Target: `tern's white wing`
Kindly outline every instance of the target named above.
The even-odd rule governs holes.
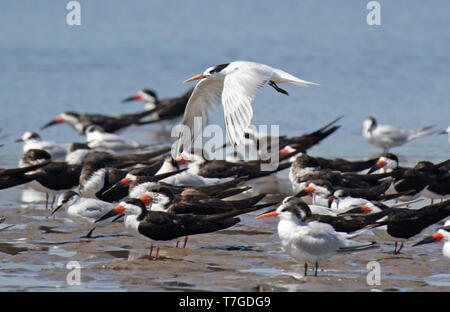
[[[239,144],[243,138],[245,130],[249,127],[253,114],[251,103],[253,99],[259,91],[271,78],[274,72],[269,66],[249,66],[242,70],[238,70],[230,74],[225,77],[222,95],[222,102],[224,109],[224,115],[227,132],[230,142],[234,145]]]
[[[105,213],[114,208],[114,204],[95,199],[89,198],[84,198],[80,203],[69,208],[68,215],[73,218],[83,219],[84,221],[93,222],[104,215]]]
[[[402,144],[406,142],[408,135],[406,134],[402,131],[401,130],[389,125],[381,125],[377,126],[373,133],[374,137],[379,140],[386,143],[397,144]]]
[[[223,79],[202,79],[197,84],[187,104],[182,122],[182,127],[177,140],[175,143],[176,151],[176,156],[182,152],[181,148],[185,150],[192,144],[193,144],[198,135],[200,135],[202,130],[202,126],[207,122],[210,110],[216,105],[220,103],[220,98],[223,87]],[[196,117],[201,117],[200,122],[195,122]]]
[[[329,224],[313,221],[308,223],[308,226],[299,227],[295,233],[291,233],[291,245],[295,246],[296,249],[300,250],[304,254],[319,258],[339,249],[341,245],[341,239]]]

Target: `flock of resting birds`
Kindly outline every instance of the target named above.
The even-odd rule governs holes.
[[[253,98],[264,85],[269,85],[282,94],[289,94],[277,85],[286,82],[302,86],[316,85],[264,64],[238,61],[208,68],[205,72],[185,81],[200,80],[195,87],[179,97],[159,100],[154,91],[143,89],[123,101],[141,100],[146,104],[143,112],[113,116],[64,112],[41,128],[65,123],[87,138],[81,143],[72,143],[69,147],[44,140],[35,132],[25,132],[21,139],[24,153],[18,168],[0,169],[0,189],[26,184],[35,190],[46,194],[46,207],[51,206],[51,216],[64,207],[67,216],[80,225],[82,231],[89,230],[86,237],[91,239],[94,229],[123,219],[125,227],[133,235],[151,241],[149,259],[158,259],[159,247],[154,248],[153,242],[175,240],[184,237],[184,248],[190,235],[214,232],[230,227],[240,222],[239,215],[273,206],[277,207],[261,214],[256,218],[279,216],[278,236],[285,252],[305,265],[305,276],[308,271],[308,263],[314,264],[316,277],[319,263],[338,251],[353,251],[372,247],[376,242],[361,242],[352,239],[367,231],[372,231],[379,242],[395,241],[394,255],[400,253],[404,243],[413,238],[427,228],[445,220],[450,214],[450,160],[435,164],[428,161],[419,161],[413,168],[400,167],[398,158],[388,150],[420,137],[437,133],[428,127],[417,129],[399,129],[386,125],[379,125],[372,116],[363,120],[363,134],[370,144],[383,148],[383,154],[366,160],[354,161],[313,157],[307,151],[338,130],[337,119],[315,131],[295,137],[264,138],[264,142],[278,142],[278,149],[271,149],[271,155],[277,154],[280,162],[275,170],[263,171],[260,166],[267,161],[266,157],[246,161],[233,154],[224,159],[209,159],[202,150],[192,146],[196,138],[193,119],[201,116],[207,122],[208,112],[214,104],[222,103],[230,145],[242,148],[256,147],[259,152],[263,134],[249,129],[253,112],[251,104]],[[177,120],[182,116],[182,124],[192,131],[182,131],[173,146],[158,148],[120,137],[116,132],[131,127]],[[282,170],[289,170],[289,184],[287,189],[266,190],[258,188],[258,181],[272,177]],[[443,252],[445,257],[450,258],[450,219],[434,234],[414,245],[445,241]],[[420,197],[430,198],[431,203],[417,210],[408,207]],[[261,201],[270,193],[287,195],[281,203]]]

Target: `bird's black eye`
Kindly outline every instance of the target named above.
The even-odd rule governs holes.
[[[247,131],[244,135],[245,138],[248,139],[249,139],[250,135]]]

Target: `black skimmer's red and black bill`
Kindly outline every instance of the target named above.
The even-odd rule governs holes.
[[[189,78],[185,82],[201,79],[195,87],[186,107],[183,118],[181,131],[177,140],[174,145],[177,156],[185,150],[189,149],[197,136],[201,134],[201,126],[207,122],[209,112],[213,106],[222,102],[227,133],[228,138],[233,145],[240,144],[244,136],[245,130],[249,127],[253,114],[253,110],[251,104],[253,99],[262,87],[267,84],[273,87],[277,91],[286,94],[288,93],[276,85],[279,83],[287,82],[301,86],[307,86],[316,84],[298,78],[284,71],[262,64],[252,62],[240,61],[236,61],[227,64],[223,64],[209,68],[202,74]],[[198,117],[202,117],[202,122],[197,127],[194,121]]]
[[[67,148],[62,145],[56,143],[52,141],[43,141],[38,133],[28,131],[23,134],[21,138],[16,140],[16,142],[23,142],[23,152],[24,154],[28,151],[32,149],[43,150],[47,151],[51,156],[53,160],[63,160],[67,153]]]
[[[194,88],[191,88],[179,97],[166,98],[161,100],[159,100],[156,93],[152,90],[145,89],[139,91],[132,96],[123,101],[130,101],[139,99],[144,101],[146,106],[146,110],[150,110],[150,119],[146,121],[143,121],[139,124],[149,124],[163,121],[176,119],[182,117],[186,108],[188,101],[192,94]]]
[[[152,242],[150,249],[149,259],[151,259],[151,255],[153,248],[153,241],[168,241],[197,234],[201,234],[219,231],[230,227],[238,223],[241,220],[236,216],[259,209],[260,207],[229,211],[225,213],[210,215],[197,215],[185,214],[179,215],[156,211],[148,211],[143,200],[129,198],[124,200],[112,210],[99,219],[97,222],[111,217],[123,214],[125,215],[124,223],[127,230],[132,234],[142,239]],[[159,248],[158,246],[156,257],[158,257]]]
[[[363,128],[362,132],[364,137],[369,143],[375,146],[383,148],[384,153],[388,152],[390,148],[401,146],[410,141],[421,137],[436,133],[437,132],[428,130],[435,126],[429,126],[421,128],[415,129],[400,129],[390,125],[378,124],[374,117],[366,117],[363,122]]]
[[[427,206],[418,209],[398,208],[392,209],[385,219],[380,220],[372,230],[374,234],[382,240],[395,242],[394,254],[398,254],[403,247],[404,243],[423,231],[426,228],[450,216],[450,199],[441,203]],[[400,247],[397,251],[397,242],[402,242]]]
[[[444,243],[443,245],[442,252],[445,258],[450,259],[450,220],[447,220],[444,225],[443,227],[439,228],[439,230],[431,235],[425,238],[419,242],[413,245],[413,247],[416,246],[431,243],[437,243],[443,241]]]
[[[82,229],[89,228],[89,232],[85,237],[90,238],[95,228],[99,226],[104,226],[111,223],[112,220],[104,220],[101,222],[95,223],[96,220],[100,218],[116,206],[115,204],[110,203],[96,199],[90,198],[84,198],[74,191],[66,191],[59,196],[56,207],[52,210],[50,215],[54,215],[59,209],[64,208],[68,217],[79,225]]]
[[[93,125],[99,126],[110,134],[131,126],[136,126],[141,124],[141,119],[151,114],[151,110],[131,114],[125,114],[116,116],[112,116],[97,114],[82,114],[71,111],[64,112],[60,114],[54,119],[40,128],[43,129],[56,124],[65,123],[69,124],[72,128],[80,134],[83,134],[86,127]]]
[[[126,98],[121,102],[127,102],[139,100],[143,101],[145,104],[145,110],[151,110],[155,108],[159,102],[158,97],[155,91],[151,89],[141,89],[136,92],[131,96],[130,96]]]
[[[397,156],[391,153],[383,153],[379,158],[377,162],[367,171],[368,174],[373,173],[380,173],[391,172],[394,170],[399,169],[399,161]]]
[[[321,222],[311,219],[312,214],[310,209],[307,204],[300,199],[291,197],[275,210],[258,216],[257,218],[270,217],[278,216],[280,218],[277,229],[281,245],[285,252],[298,261],[305,263],[305,277],[307,274],[307,263],[311,262],[315,264],[315,275],[316,277],[319,263],[329,258],[334,252],[341,251],[351,251],[363,249],[374,245],[374,242],[359,242],[350,240],[353,236],[346,233],[338,232],[329,224]]]

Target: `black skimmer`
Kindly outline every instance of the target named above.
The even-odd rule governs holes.
[[[143,101],[145,104],[145,110],[148,111],[153,109],[156,108],[158,101],[159,103],[157,95],[155,91],[151,89],[142,89],[140,90],[139,90],[131,96],[123,100],[122,102],[127,102],[139,100]]]
[[[283,155],[290,154],[292,160],[297,153],[306,153],[307,150],[316,145],[331,134],[341,127],[339,126],[330,127],[343,117],[339,117],[323,127],[313,132],[294,137],[280,136],[279,137],[269,136],[265,133],[261,133],[251,128],[247,129],[244,134],[243,144],[239,146],[235,146],[235,149],[232,154],[227,155],[226,160],[232,162],[254,159],[257,160],[270,158],[274,152],[272,145],[277,143],[278,148]],[[228,142],[221,147],[224,148],[232,144]],[[254,153],[258,157],[253,157]]]
[[[189,169],[179,174],[170,177],[164,180],[163,182],[173,185],[183,186],[203,186],[210,185],[219,184],[231,179],[222,178],[216,177],[205,177],[198,175],[196,171],[190,168]],[[178,161],[173,159],[171,155],[165,157],[165,161],[158,174],[166,173],[167,172],[171,172],[180,168],[180,164],[185,164],[186,162],[185,158],[179,158]]]
[[[132,96],[123,101],[128,101],[140,99],[144,101],[147,109],[150,113],[150,120],[142,121],[141,124],[149,124],[163,121],[176,119],[183,116],[185,110],[189,99],[191,96],[194,89],[195,88],[191,88],[179,97],[168,98],[159,100],[156,94],[153,90],[144,89],[139,91]]]
[[[379,158],[377,162],[367,171],[368,174],[373,173],[382,173],[391,172],[397,169],[399,169],[399,161],[397,156],[391,153],[383,153]]]
[[[70,190],[78,186],[81,170],[81,166],[77,165],[70,165],[64,162],[52,162],[41,168],[26,174],[27,178],[31,179],[28,185],[37,191],[47,193],[46,208],[48,205],[48,195],[53,193],[52,207],[57,194],[59,194],[67,190]]]
[[[390,148],[400,146],[412,140],[435,133],[437,131],[427,131],[434,126],[429,126],[421,128],[415,129],[398,129],[393,126],[389,125],[379,125],[374,117],[366,117],[363,122],[363,135],[369,143],[375,146],[383,148],[384,153],[388,152]]]
[[[413,246],[444,241],[443,247],[442,251],[445,258],[450,259],[450,220],[447,220],[444,225],[443,227],[439,228],[439,230],[431,235],[425,238],[419,242],[413,245]]]
[[[277,168],[270,170],[262,170],[262,165],[268,162],[264,160],[260,160],[241,162],[229,162],[225,160],[216,159],[212,160],[208,157],[203,157],[204,150],[201,152],[195,151],[191,154],[186,152],[177,157],[176,161],[183,165],[187,163],[189,168],[188,172],[205,178],[220,178],[220,179],[232,177],[248,177],[249,181],[251,179],[267,176],[288,168],[292,165],[288,162],[282,162],[278,164]],[[279,160],[281,161],[289,157],[291,155],[280,155]]]
[[[311,262],[315,264],[315,276],[317,276],[319,262],[326,260],[335,252],[340,251],[352,251],[373,246],[375,242],[360,242],[349,240],[355,235],[350,235],[346,233],[338,232],[329,224],[321,222],[311,219],[312,214],[310,209],[307,204],[300,199],[291,197],[275,210],[258,216],[257,218],[270,217],[278,216],[280,219],[278,225],[278,235],[282,246],[285,252],[298,261],[305,262],[305,277],[307,274],[307,263]]]
[[[210,215],[197,215],[185,214],[179,215],[156,211],[148,211],[145,206],[145,203],[140,199],[129,198],[124,200],[112,210],[96,221],[97,222],[111,217],[124,214],[125,218],[124,223],[126,228],[129,232],[137,237],[151,242],[149,257],[150,261],[153,248],[153,241],[168,241],[197,234],[210,233],[228,228],[238,223],[241,220],[236,216],[259,209],[260,207],[236,210],[230,211],[225,213]],[[156,251],[155,259],[157,259],[159,251],[159,245]]]
[[[349,161],[341,158],[331,159],[324,158],[320,157],[315,157],[302,153],[296,157],[294,162],[296,168],[306,168],[310,167],[314,168],[334,170],[342,172],[351,172],[355,173],[361,171],[371,168],[374,165],[379,161],[379,157],[361,161]]]
[[[169,172],[158,174],[158,171],[161,166],[160,162],[153,165],[145,167],[140,167],[127,171],[126,176],[102,192],[102,196],[109,199],[110,193],[113,197],[112,201],[116,201],[121,199],[124,197],[118,198],[117,195],[118,193],[123,194],[126,192],[129,197],[140,197],[138,196],[132,196],[129,194],[133,194],[140,191],[139,190],[142,186],[146,187],[147,184],[154,185],[159,185],[160,181],[168,178],[174,175],[176,175],[186,170],[187,169],[182,169],[176,170]]]
[[[245,181],[245,178],[238,178],[218,184],[199,186],[172,185],[159,180],[165,180],[169,176],[186,169],[176,170],[172,172],[157,174],[155,176],[149,175],[131,174],[141,169],[135,169],[130,171],[128,175],[103,193],[105,195],[110,192],[115,192],[117,189],[128,188],[129,192],[129,197],[138,198],[146,193],[149,188],[158,185],[163,185],[170,188],[174,194],[180,194],[187,188],[191,188],[196,189],[210,196],[213,196],[219,198],[224,198],[239,194],[249,189],[249,187],[236,188],[237,185]]]
[[[351,172],[345,172],[335,171],[328,169],[322,169],[319,163],[311,158],[297,157],[295,162],[291,166],[289,174],[289,178],[292,184],[292,188],[295,194],[301,191],[305,188],[305,182],[312,180],[324,180],[326,181],[335,188],[339,187],[350,188],[366,189],[371,187],[378,186],[384,182],[386,182],[382,180],[394,175],[395,172],[375,174],[359,174]]]
[[[449,160],[436,164],[434,164],[428,161],[420,161],[412,168],[405,168],[393,172],[399,172],[393,176],[395,176],[395,180],[392,186],[387,193],[389,194],[395,192],[399,193],[408,191],[410,194],[397,198],[403,201],[409,201],[418,198],[424,190],[429,199],[446,197],[449,191],[448,185],[448,172],[440,170],[440,168],[445,168],[450,162],[450,158]],[[430,190],[430,184],[433,185]]]
[[[82,166],[79,182],[79,188],[80,194],[84,197],[96,198],[105,201],[112,202],[117,201],[127,196],[129,191],[128,186],[134,177],[139,176],[154,176],[157,181],[164,179],[172,175],[180,173],[181,170],[161,174],[157,174],[162,164],[162,161],[157,161],[151,165],[142,167],[125,170],[118,169],[128,167],[140,163],[141,159],[136,159],[115,163],[106,162],[103,158],[87,160],[94,154],[89,154]]]
[[[343,117],[339,117],[321,128],[313,132],[298,136],[294,137],[290,137],[286,138],[280,137],[280,142],[279,144],[280,148],[284,148],[288,146],[293,149],[299,152],[306,153],[308,149],[316,145],[340,128],[340,126],[331,126]],[[283,154],[288,154],[292,152],[288,150],[282,151]]]
[[[444,200],[450,198],[450,172],[448,166],[448,164],[441,166],[438,164],[436,169],[434,164],[426,162],[424,168],[427,174],[428,180],[428,185],[422,190],[421,195],[431,200],[432,205],[435,199],[439,199]]]
[[[286,82],[301,86],[307,86],[316,84],[298,78],[288,73],[264,64],[242,61],[236,61],[227,64],[223,64],[209,68],[202,74],[189,78],[185,82],[201,79],[195,87],[186,107],[179,136],[174,145],[176,156],[188,149],[202,131],[202,125],[207,123],[208,113],[214,105],[222,102],[228,138],[233,145],[241,144],[245,131],[250,125],[253,113],[251,104],[254,97],[264,85],[268,84],[280,93],[289,94],[276,84]],[[199,117],[203,120],[199,123],[193,121]]]
[[[151,114],[151,111],[145,111],[132,114],[126,114],[115,116],[110,116],[98,114],[82,114],[72,111],[68,111],[60,114],[53,120],[41,127],[43,129],[56,124],[65,123],[69,124],[72,128],[80,134],[84,134],[84,129],[90,125],[100,126],[105,131],[109,133],[113,133],[125,128],[142,124],[141,119]]]
[[[70,164],[76,164],[80,165],[84,162],[85,157],[90,153],[95,151],[89,147],[87,143],[83,143],[75,142],[70,145],[67,153],[65,159],[66,162]]]
[[[260,194],[256,196],[238,200],[224,200],[212,197],[194,188],[187,188],[180,194],[174,194],[170,187],[158,185],[148,188],[144,195],[148,195],[152,203],[151,208],[152,211],[162,211],[177,214],[186,214],[205,215],[222,213],[233,210],[246,209],[255,205],[267,195],[265,194]]]
[[[67,216],[83,228],[89,227],[89,233],[84,237],[90,238],[95,228],[99,226],[103,226],[108,224],[112,221],[104,220],[101,222],[96,223],[94,222],[115,207],[115,204],[91,198],[83,198],[77,193],[73,191],[66,191],[60,195],[57,202],[57,206],[52,210],[50,215],[54,215],[60,208],[65,208]]]
[[[374,224],[377,226],[372,229],[373,233],[382,240],[395,242],[394,254],[398,254],[403,247],[405,241],[409,240],[421,232],[428,227],[446,218],[450,215],[450,199],[441,203],[432,205],[425,206],[419,209],[397,208],[391,209],[388,215],[383,219]],[[401,242],[400,248],[397,251],[397,242]]]
[[[12,168],[6,169],[4,168],[0,168],[0,189],[4,189],[30,182],[33,179],[25,175],[27,173],[38,169],[48,164],[48,162],[43,162],[32,165],[16,168]]]
[[[63,160],[67,153],[67,148],[63,146],[52,141],[42,141],[40,135],[37,133],[28,131],[23,134],[21,138],[16,140],[15,142],[23,142],[23,154],[32,149],[43,150],[49,152],[53,160]]]
[[[80,177],[81,167],[80,165],[71,165],[65,162],[59,161],[52,162],[50,153],[43,150],[30,150],[25,153],[20,162],[19,167],[25,167],[40,164],[47,164],[39,169],[27,172],[24,176],[29,182],[28,185],[36,191],[46,193],[46,208],[48,208],[48,200],[49,194],[53,194],[52,206],[56,198],[56,195],[68,190],[72,189],[78,185],[78,181]]]

